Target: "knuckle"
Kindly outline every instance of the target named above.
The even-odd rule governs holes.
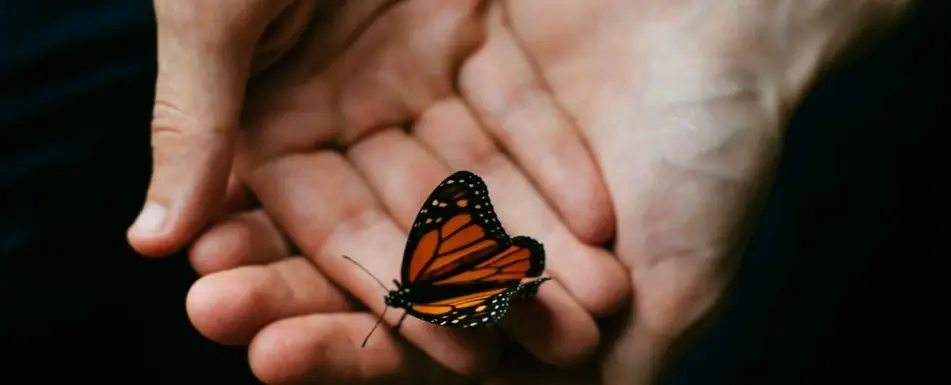
[[[166,161],[170,157],[183,157],[197,154],[188,153],[194,150],[206,152],[214,146],[219,146],[229,139],[231,130],[228,124],[212,121],[201,121],[174,104],[166,102],[161,99],[157,98],[155,104],[151,126],[153,149],[158,156],[166,157]]]
[[[186,132],[196,130],[192,127],[197,127],[197,120],[175,104],[167,102],[160,94],[156,99],[153,111],[151,126],[154,137],[167,137],[180,139],[186,136]]]

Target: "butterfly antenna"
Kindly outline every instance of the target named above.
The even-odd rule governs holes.
[[[343,258],[353,263],[358,267],[368,274],[372,278],[386,291],[387,291],[391,290],[385,286],[387,285],[384,285],[380,279],[379,279],[374,275],[367,269],[358,262],[351,258],[343,254]]]
[[[386,313],[389,308],[388,305],[381,314],[378,320],[363,341],[361,348],[365,347],[366,343],[367,345],[368,340],[373,333],[379,326],[382,322]]]

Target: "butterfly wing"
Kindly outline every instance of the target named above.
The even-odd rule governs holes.
[[[544,269],[544,250],[541,244],[528,237],[509,238],[496,216],[485,184],[479,176],[467,171],[459,171],[450,176],[437,186],[424,203],[410,232],[404,254],[401,272],[401,279],[404,286],[463,284],[475,281],[496,282],[505,287],[526,277],[538,277]]]
[[[521,279],[540,276],[544,269],[544,247],[529,237],[520,236],[511,238],[506,234],[493,210],[486,186],[480,177],[470,172],[460,170],[444,180],[432,193],[422,207],[411,230],[404,256],[401,277],[404,287],[410,287],[414,294],[414,305],[407,310],[416,317],[439,325],[467,327],[496,322],[506,313],[509,301],[514,298],[531,298],[539,285],[549,278],[543,278],[520,286]]]
[[[506,315],[510,301],[525,300],[535,296],[540,285],[551,278],[544,277],[525,283],[503,288],[492,288],[430,302],[416,304],[407,309],[408,312],[418,318],[428,322],[444,326],[465,328],[496,323]]]

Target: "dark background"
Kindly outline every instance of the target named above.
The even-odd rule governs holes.
[[[933,346],[946,324],[935,321],[949,300],[942,296],[947,278],[936,262],[950,256],[947,244],[947,131],[951,127],[949,2],[931,1],[923,4],[903,26],[855,61],[827,76],[808,96],[789,128],[786,147],[775,184],[721,317],[676,366],[666,384],[803,384],[862,381],[893,376],[900,384],[940,373],[942,346]],[[153,261],[138,257],[126,244],[125,232],[141,205],[150,172],[149,129],[155,67],[154,19],[150,2],[123,0],[72,1],[0,1],[0,348],[6,353],[0,363],[0,383],[40,382],[51,379],[135,384],[242,383],[252,380],[243,349],[222,347],[204,339],[190,326],[184,311],[184,296],[195,275],[182,257]]]

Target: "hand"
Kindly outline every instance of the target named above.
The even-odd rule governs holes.
[[[727,285],[761,197],[768,186],[786,121],[817,76],[841,59],[869,31],[894,21],[908,1],[658,1],[562,2],[558,7],[546,0],[506,1],[504,28],[496,28],[497,33],[507,35],[539,71],[561,110],[573,117],[595,157],[613,199],[618,231],[613,250],[625,265],[635,291],[629,308],[604,335],[606,355],[600,365],[604,384],[647,384],[657,377],[684,335],[716,304]],[[503,60],[480,64],[474,59],[461,71],[460,90],[470,95],[488,73],[518,66]],[[497,99],[501,117],[514,115],[505,107],[519,104]],[[500,380],[496,383],[549,383],[549,378],[534,375],[534,382]]]
[[[427,193],[454,168],[471,169],[485,178],[502,221],[509,233],[535,236],[548,247],[549,274],[556,279],[541,290],[536,305],[514,309],[502,324],[512,337],[542,361],[555,364],[573,363],[590,355],[600,339],[594,318],[612,313],[629,294],[627,278],[616,259],[597,245],[613,234],[610,203],[597,169],[567,115],[548,116],[545,133],[522,128],[534,126],[531,107],[520,119],[479,125],[485,107],[476,102],[468,104],[453,91],[453,71],[482,41],[483,26],[476,2],[417,1],[402,2],[382,12],[362,2],[345,3],[331,29],[316,22],[300,36],[292,52],[252,79],[242,113],[234,171],[258,196],[266,211],[312,264],[294,264],[295,269],[316,269],[379,314],[382,291],[370,277],[340,257],[345,254],[355,258],[381,278],[393,277],[398,271],[406,231]],[[365,350],[358,346],[375,321],[371,315],[350,313],[343,317],[293,293],[304,285],[322,286],[319,281],[280,282],[282,278],[254,282],[232,270],[205,277],[194,288],[189,307],[196,327],[217,342],[252,343],[251,364],[258,376],[270,383],[308,378],[331,382],[358,379],[390,379],[420,372],[418,360],[407,358],[399,339],[379,330]],[[434,361],[463,376],[474,376],[490,370],[498,353],[498,341],[492,329],[455,331],[409,318],[400,332]],[[270,305],[238,314],[228,312],[243,304],[233,291],[240,285],[250,297]],[[552,101],[542,96],[524,101],[537,111],[549,111]],[[312,354],[333,348],[336,360]],[[489,81],[485,87],[510,87],[507,83]],[[397,127],[415,120],[409,133]]]
[[[222,204],[224,195],[232,196],[241,192],[240,183],[228,183],[235,143],[234,139],[243,105],[247,78],[268,68],[291,48],[306,28],[312,14],[318,11],[314,1],[270,0],[214,0],[197,2],[168,0],[154,0],[158,30],[158,73],[152,125],[153,173],[144,207],[128,233],[129,242],[140,253],[151,256],[163,256],[173,253],[195,237],[211,218],[228,211]]]
[[[684,4],[665,5],[662,13],[647,6],[632,10],[601,4],[587,8],[552,8],[549,3],[529,2],[510,4],[507,14],[513,43],[525,48],[545,80],[516,85],[508,79],[504,95],[521,97],[516,100],[483,98],[498,103],[479,112],[491,128],[493,111],[497,121],[519,122],[521,108],[504,109],[546,93],[537,85],[548,83],[555,96],[553,110],[564,110],[579,123],[604,172],[615,200],[619,226],[615,249],[623,258],[637,290],[618,339],[612,343],[601,370],[605,383],[644,382],[655,376],[673,342],[714,304],[729,278],[729,254],[741,245],[743,224],[756,208],[750,203],[766,182],[771,161],[778,145],[783,121],[816,74],[836,57],[832,54],[856,39],[860,28],[895,10],[877,8],[880,3],[860,2],[829,8],[796,8],[797,14],[777,14],[793,20],[781,31],[772,23],[760,23],[773,6],[752,5],[736,22],[721,19],[725,11],[720,5],[707,9],[709,17],[681,23],[695,10]],[[783,50],[772,50],[774,42],[751,45],[745,39],[773,36],[789,37]],[[480,99],[475,86],[467,88],[464,68],[460,87],[465,101]],[[526,17],[540,14],[537,7],[543,4],[550,18]],[[599,25],[594,37],[576,31]],[[819,9],[832,15],[819,20],[810,13]],[[480,66],[467,63],[469,73],[478,73]],[[571,38],[588,37],[582,45]],[[483,71],[499,68],[484,64]],[[539,121],[547,114],[532,114]],[[677,28],[696,27],[687,32]]]

